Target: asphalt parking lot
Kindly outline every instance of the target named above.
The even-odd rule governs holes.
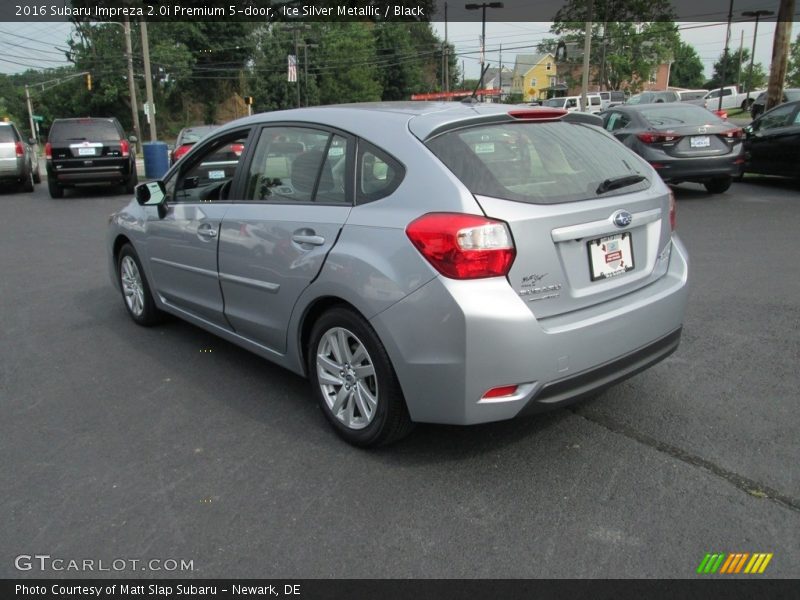
[[[191,559],[193,572],[118,572],[120,576],[273,577],[295,578],[692,577],[706,552],[774,552],[766,577],[800,578],[800,224],[800,186],[773,179],[749,179],[717,197],[692,184],[678,187],[678,231],[690,251],[692,288],[681,348],[667,360],[585,404],[541,416],[470,428],[421,426],[404,442],[378,451],[355,450],[337,438],[310,397],[306,381],[177,319],[150,330],[133,325],[108,277],[104,239],[108,215],[128,200],[102,189],[51,201],[43,184],[32,194],[0,193],[3,235],[0,239],[0,490],[0,577],[92,576],[88,572],[18,571],[13,564],[19,554],[45,554],[65,559]]]

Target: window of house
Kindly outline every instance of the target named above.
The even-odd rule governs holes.
[[[546,63],[546,70],[550,71],[551,70],[551,66],[552,66],[550,62]]]

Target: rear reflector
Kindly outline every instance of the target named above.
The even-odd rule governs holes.
[[[455,279],[474,279],[507,275],[515,258],[515,248],[508,226],[503,222],[476,215],[457,213],[429,213],[415,220],[407,226],[406,233],[413,244],[428,262],[442,275]]]
[[[547,120],[558,119],[569,113],[567,110],[555,108],[543,108],[539,109],[532,109],[514,110],[508,112],[509,116],[516,119],[535,120]]]
[[[669,195],[669,218],[671,230],[674,231],[676,227],[676,203],[674,194],[672,190],[670,190]]]
[[[487,391],[482,397],[482,399],[503,397],[512,395],[517,392],[518,386],[516,385],[507,385],[493,388]]]

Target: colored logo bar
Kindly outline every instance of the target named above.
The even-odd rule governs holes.
[[[697,574],[759,574],[764,573],[767,566],[773,557],[773,553],[706,553],[703,559],[697,568]]]

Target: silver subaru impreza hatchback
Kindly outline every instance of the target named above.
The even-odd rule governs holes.
[[[168,312],[310,379],[323,413],[343,439],[360,446],[384,445],[406,435],[414,422],[469,424],[497,421],[556,407],[593,394],[666,358],[679,344],[687,294],[687,252],[675,233],[675,202],[670,190],[648,164],[599,128],[557,109],[457,103],[374,103],[300,109],[261,114],[231,122],[197,144],[162,180],[138,185],[135,200],[111,217],[108,244],[111,274],[133,321],[150,326]]]

